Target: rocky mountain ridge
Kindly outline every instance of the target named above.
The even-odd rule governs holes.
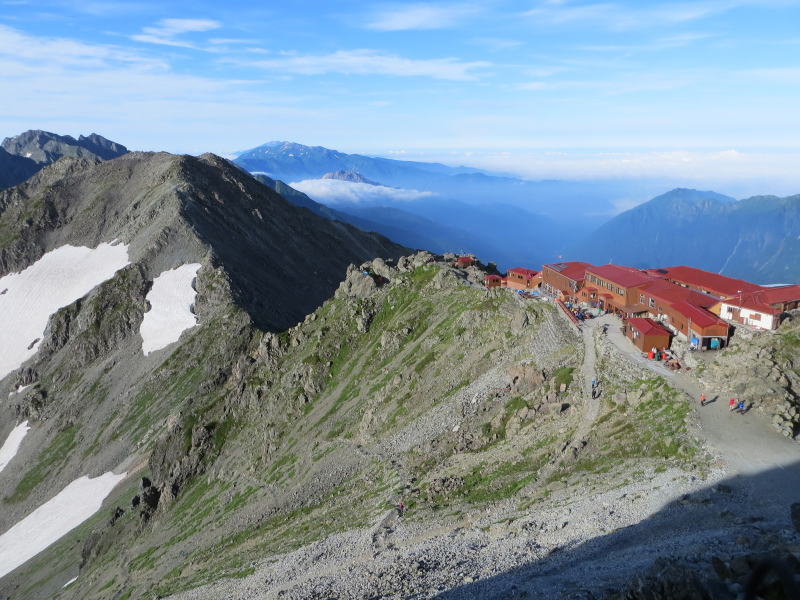
[[[39,130],[30,130],[16,136],[5,138],[0,146],[0,189],[14,186],[28,179],[46,165],[54,162],[63,157],[109,160],[126,153],[127,149],[123,146],[94,133],[88,136],[80,135],[78,139]]]

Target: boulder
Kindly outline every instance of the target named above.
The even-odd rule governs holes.
[[[533,363],[526,363],[528,364],[517,365],[511,368],[508,372],[508,376],[510,380],[511,392],[514,395],[525,395],[529,394],[540,387],[544,381],[544,376],[541,370]]]

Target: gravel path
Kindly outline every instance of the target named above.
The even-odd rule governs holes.
[[[726,473],[729,477],[742,478],[772,470],[777,475],[771,479],[768,492],[762,489],[751,489],[752,501],[759,505],[770,506],[782,516],[788,518],[788,504],[800,501],[800,469],[789,467],[800,462],[800,444],[777,434],[765,416],[754,411],[741,415],[729,411],[727,391],[707,389],[693,376],[683,371],[671,372],[655,361],[645,359],[639,351],[620,331],[621,322],[615,317],[606,316],[601,320],[610,324],[608,336],[610,340],[619,351],[659,375],[665,377],[672,386],[684,392],[697,413],[702,435],[711,448],[726,465]],[[700,407],[699,398],[703,392],[708,400],[705,406]]]

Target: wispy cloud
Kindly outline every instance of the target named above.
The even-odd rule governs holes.
[[[165,60],[151,58],[148,53],[137,54],[135,49],[126,49],[111,45],[87,43],[63,38],[38,36],[0,25],[0,70],[5,85],[15,93],[0,96],[0,117],[8,134],[30,128],[40,128],[72,134],[99,131],[133,148],[166,149],[197,153],[214,149],[215,141],[229,139],[230,132],[240,130],[243,122],[307,122],[316,118],[333,118],[323,108],[303,106],[303,99],[262,89],[254,91],[252,81],[213,78],[175,72]],[[200,136],[188,142],[187,134],[198,122],[205,123]],[[54,110],[54,98],[59,106]]]
[[[272,59],[250,62],[249,66],[301,75],[319,75],[335,73],[349,75],[386,75],[406,77],[426,77],[444,80],[474,80],[478,78],[476,71],[489,67],[491,63],[484,61],[476,61],[468,62],[453,58],[413,59],[369,49],[358,49],[354,50],[342,50],[322,55],[288,55]]]
[[[648,92],[664,92],[684,87],[692,82],[692,78],[685,74],[681,76],[673,74],[656,75],[644,73],[631,73],[624,76],[611,79],[564,80],[538,80],[521,83],[517,88],[521,90],[548,92],[589,90],[595,93],[610,96]]]
[[[747,4],[756,4],[755,0],[699,0],[694,2],[663,3],[659,4],[643,3],[635,8],[614,3],[598,2],[579,3],[563,1],[555,3],[551,1],[540,2],[537,6],[524,14],[543,24],[572,25],[582,22],[588,24],[601,25],[610,29],[620,31],[669,25],[684,24],[722,13]]]
[[[423,30],[438,29],[453,27],[463,20],[480,12],[480,7],[468,4],[451,4],[417,3],[413,4],[400,5],[382,10],[374,14],[367,23],[368,28],[381,31]]]
[[[659,37],[648,42],[632,44],[600,44],[580,46],[578,49],[591,52],[620,52],[624,53],[641,52],[651,52],[660,51],[688,46],[700,41],[711,39],[717,36],[713,34],[697,32],[685,32],[678,34]]]
[[[160,20],[155,26],[145,27],[140,34],[130,36],[135,41],[162,45],[191,48],[196,48],[195,44],[177,37],[187,33],[205,32],[217,29],[222,26],[218,21],[207,19],[192,19],[171,18]]]
[[[30,36],[8,26],[0,25],[0,56],[12,58],[21,66],[32,68],[40,64],[57,65],[79,67],[84,69],[105,68],[123,65],[162,70],[166,68],[166,64],[162,61],[141,56],[128,50],[115,46],[99,44],[90,44],[65,38]]]
[[[520,40],[508,38],[490,37],[478,37],[471,39],[472,43],[483,47],[491,51],[501,51],[519,47],[525,44]]]

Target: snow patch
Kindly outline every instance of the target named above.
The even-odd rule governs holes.
[[[32,153],[31,152],[27,152],[25,155],[26,158],[30,158],[32,155]]]
[[[75,576],[64,584],[61,589],[65,588],[69,586],[77,580],[78,578],[79,577]]]
[[[89,518],[100,509],[103,501],[112,490],[126,475],[108,472],[94,479],[84,476],[72,482],[53,498],[35,510],[0,536],[0,578],[20,566]]]
[[[23,386],[21,384],[17,389],[9,393],[9,398],[16,394],[18,394],[22,393],[25,389],[29,388],[32,384],[31,384]]]
[[[47,253],[35,263],[19,273],[13,273],[0,278],[0,290],[8,290],[0,296],[0,379],[18,368],[37,351],[49,319],[52,314],[85,295],[99,284],[109,279],[120,269],[129,264],[127,245],[100,244],[96,249],[66,245]]]
[[[191,309],[196,295],[192,285],[201,264],[191,263],[163,272],[154,279],[152,287],[146,298],[150,304],[150,309],[145,315],[139,330],[143,340],[142,349],[145,355],[161,349],[178,340],[182,332],[196,325],[197,320]]]
[[[29,430],[28,421],[26,420],[15,427],[9,434],[0,450],[0,473],[15,456],[21,444],[23,439]]]

